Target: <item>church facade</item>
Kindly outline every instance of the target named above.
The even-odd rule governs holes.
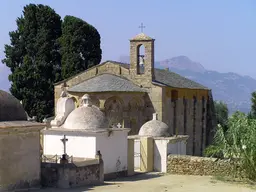
[[[212,140],[215,122],[213,102],[211,90],[195,82],[181,76],[168,70],[158,69],[154,67],[154,39],[142,33],[130,39],[130,64],[127,64],[114,61],[107,61],[97,65],[72,77],[55,84],[55,105],[59,98],[63,89],[66,89],[69,94],[75,101],[78,107],[81,103],[81,97],[85,94],[89,94],[93,102],[99,109],[105,113],[109,120],[109,127],[113,126],[117,127],[121,125],[126,128],[131,128],[130,135],[138,134],[140,127],[146,122],[152,119],[152,114],[157,112],[158,118],[169,126],[170,135],[189,135],[187,142],[187,154],[192,155],[202,155],[204,149]]]

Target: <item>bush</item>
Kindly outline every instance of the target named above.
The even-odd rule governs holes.
[[[214,139],[214,144],[205,149],[205,156],[212,156],[222,158],[228,158],[232,160],[236,159],[248,178],[255,181],[256,179],[256,120],[247,118],[245,114],[240,112],[236,112],[229,118],[228,123],[228,128],[226,132],[224,130],[222,126],[218,124],[216,133]]]

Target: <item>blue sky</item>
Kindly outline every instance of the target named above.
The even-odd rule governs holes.
[[[222,72],[235,72],[244,75],[249,75],[256,78],[256,14],[256,0],[192,0],[163,0],[159,1],[139,0],[128,0],[124,1],[116,0],[76,0],[72,1],[68,0],[29,0],[2,0],[0,4],[0,22],[1,26],[0,35],[0,58],[4,58],[4,44],[9,43],[9,39],[8,32],[16,29],[15,19],[22,14],[22,10],[25,5],[31,3],[50,5],[62,18],[66,15],[72,15],[81,18],[96,27],[101,35],[103,54],[103,60],[117,60],[120,56],[129,54],[129,39],[140,32],[139,26],[142,21],[146,27],[143,32],[156,39],[155,52],[156,60],[161,60],[184,54],[193,60],[201,63],[207,69]],[[6,71],[0,63],[0,71]]]

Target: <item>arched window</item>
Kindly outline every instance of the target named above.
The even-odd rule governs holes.
[[[113,96],[113,97],[108,98],[105,102],[104,107],[106,115],[109,121],[109,125],[110,127],[118,124],[123,122],[123,105],[124,107],[123,100],[121,98]]]
[[[70,98],[74,99],[73,100],[75,104],[75,106],[76,108],[80,106],[80,104],[78,100],[77,101],[77,97],[76,99],[74,96]]]

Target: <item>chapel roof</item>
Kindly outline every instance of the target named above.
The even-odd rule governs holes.
[[[181,88],[198,89],[204,89],[208,90],[210,89],[196,82],[186,78],[176,73],[172,72],[168,70],[155,68],[154,70],[155,78],[154,82],[157,83],[167,86],[173,87],[176,88]],[[116,64],[118,64],[124,67],[125,68],[129,69],[130,65],[130,64],[113,61],[108,61]]]
[[[176,73],[172,72],[168,70],[162,69],[155,69],[155,82],[164,84],[165,85],[172,87],[178,88],[182,88],[199,89],[208,89],[208,88],[196,82],[186,78]]]
[[[0,121],[27,121],[27,117],[26,113],[18,99],[15,98],[15,97],[8,93],[2,90],[0,90]]]
[[[115,92],[115,91],[122,92],[145,92],[147,91],[142,88],[141,88],[123,77],[119,77],[115,75],[109,74],[103,74],[96,76],[72,87],[68,89],[68,92]]]
[[[210,89],[196,82],[182,76],[178,74],[168,70],[156,68],[154,69],[155,77],[153,83],[163,86],[166,86],[175,88],[179,88],[196,89],[210,90]],[[60,84],[64,82],[77,76],[78,75],[90,70],[91,69],[95,67],[98,67],[107,63],[112,63],[128,69],[130,68],[130,64],[116,61],[108,60],[104,62],[99,64],[80,73],[71,77],[54,84],[56,85]]]

